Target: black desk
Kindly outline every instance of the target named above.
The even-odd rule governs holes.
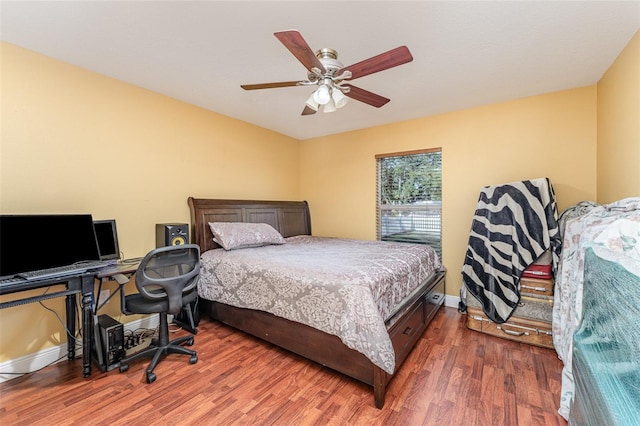
[[[68,344],[68,359],[75,359],[75,338],[76,322],[75,318],[76,302],[76,294],[82,294],[82,321],[83,337],[82,341],[83,353],[83,376],[88,377],[91,373],[91,350],[93,338],[93,290],[96,271],[73,275],[68,275],[63,277],[23,280],[7,283],[3,283],[0,287],[0,295],[10,294],[62,284],[66,286],[66,290],[35,296],[22,298],[12,301],[0,303],[0,309],[12,307],[62,296],[66,296],[66,316],[67,328],[72,337],[67,336]]]
[[[125,263],[112,266],[79,274],[48,278],[26,280],[20,279],[0,285],[0,295],[12,294],[59,285],[66,285],[66,290],[29,297],[24,297],[11,301],[0,303],[0,309],[12,307],[59,297],[66,296],[66,324],[68,331],[73,338],[67,336],[67,356],[70,360],[75,359],[76,305],[76,295],[81,293],[82,320],[83,376],[88,378],[91,374],[91,354],[94,340],[94,317],[97,312],[97,304],[94,308],[94,290],[95,280],[99,279],[101,288],[103,281],[114,278],[117,274],[132,275],[136,270],[139,263]],[[122,284],[119,288],[122,292]]]

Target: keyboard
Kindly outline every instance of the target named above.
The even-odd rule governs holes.
[[[8,276],[10,277],[0,278],[0,289],[7,286],[21,282],[24,282],[24,278],[13,276]]]
[[[20,273],[15,276],[30,280],[54,277],[72,275],[85,272],[89,270],[100,269],[109,265],[109,261],[86,261],[64,266]]]

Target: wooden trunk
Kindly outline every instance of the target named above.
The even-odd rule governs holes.
[[[467,307],[468,313],[467,324],[468,328],[488,334],[503,338],[520,342],[553,349],[553,342],[551,322],[537,320],[519,317],[514,314],[507,322],[501,324],[495,323],[486,317],[481,309],[474,307]]]

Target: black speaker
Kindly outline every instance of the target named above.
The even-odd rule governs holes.
[[[156,246],[158,247],[189,244],[189,237],[188,224],[178,223],[166,223],[164,224],[156,224]]]

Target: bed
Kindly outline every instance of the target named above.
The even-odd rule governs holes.
[[[311,224],[308,204],[303,201],[256,201],[201,199],[190,197],[188,201],[191,214],[191,238],[201,249],[203,264],[199,287],[201,312],[209,317],[314,361],[373,387],[374,401],[377,408],[383,408],[387,385],[408,355],[444,301],[445,270],[437,259],[429,270],[420,272],[422,277],[412,289],[406,289],[406,294],[399,303],[389,303],[379,310],[384,311],[385,318],[372,319],[371,324],[381,320],[385,336],[379,336],[382,341],[389,341],[392,355],[385,357],[385,343],[369,344],[382,360],[371,356],[371,348],[364,350],[360,347],[367,342],[351,335],[346,338],[326,331],[327,327],[315,327],[258,308],[240,307],[233,297],[212,292],[211,288],[219,288],[221,283],[212,283],[214,275],[236,275],[234,267],[222,266],[220,256],[232,258],[256,252],[260,253],[254,262],[243,260],[251,266],[264,266],[263,253],[287,250],[292,256],[296,244],[306,245],[314,243],[327,244],[329,239],[311,236]],[[286,244],[240,250],[225,250],[215,241],[210,223],[233,223],[270,224],[284,239]],[[309,278],[303,277],[299,286],[306,291]],[[332,265],[323,265],[325,272],[331,273]],[[349,301],[349,291],[338,291]],[[206,266],[210,259],[215,259],[215,266]],[[404,245],[409,254],[413,245]],[[360,244],[379,244],[376,242],[360,242]],[[246,282],[253,281],[256,277],[249,277]],[[336,283],[327,283],[327,289]],[[268,287],[268,283],[259,288]],[[219,300],[234,302],[224,303]]]

